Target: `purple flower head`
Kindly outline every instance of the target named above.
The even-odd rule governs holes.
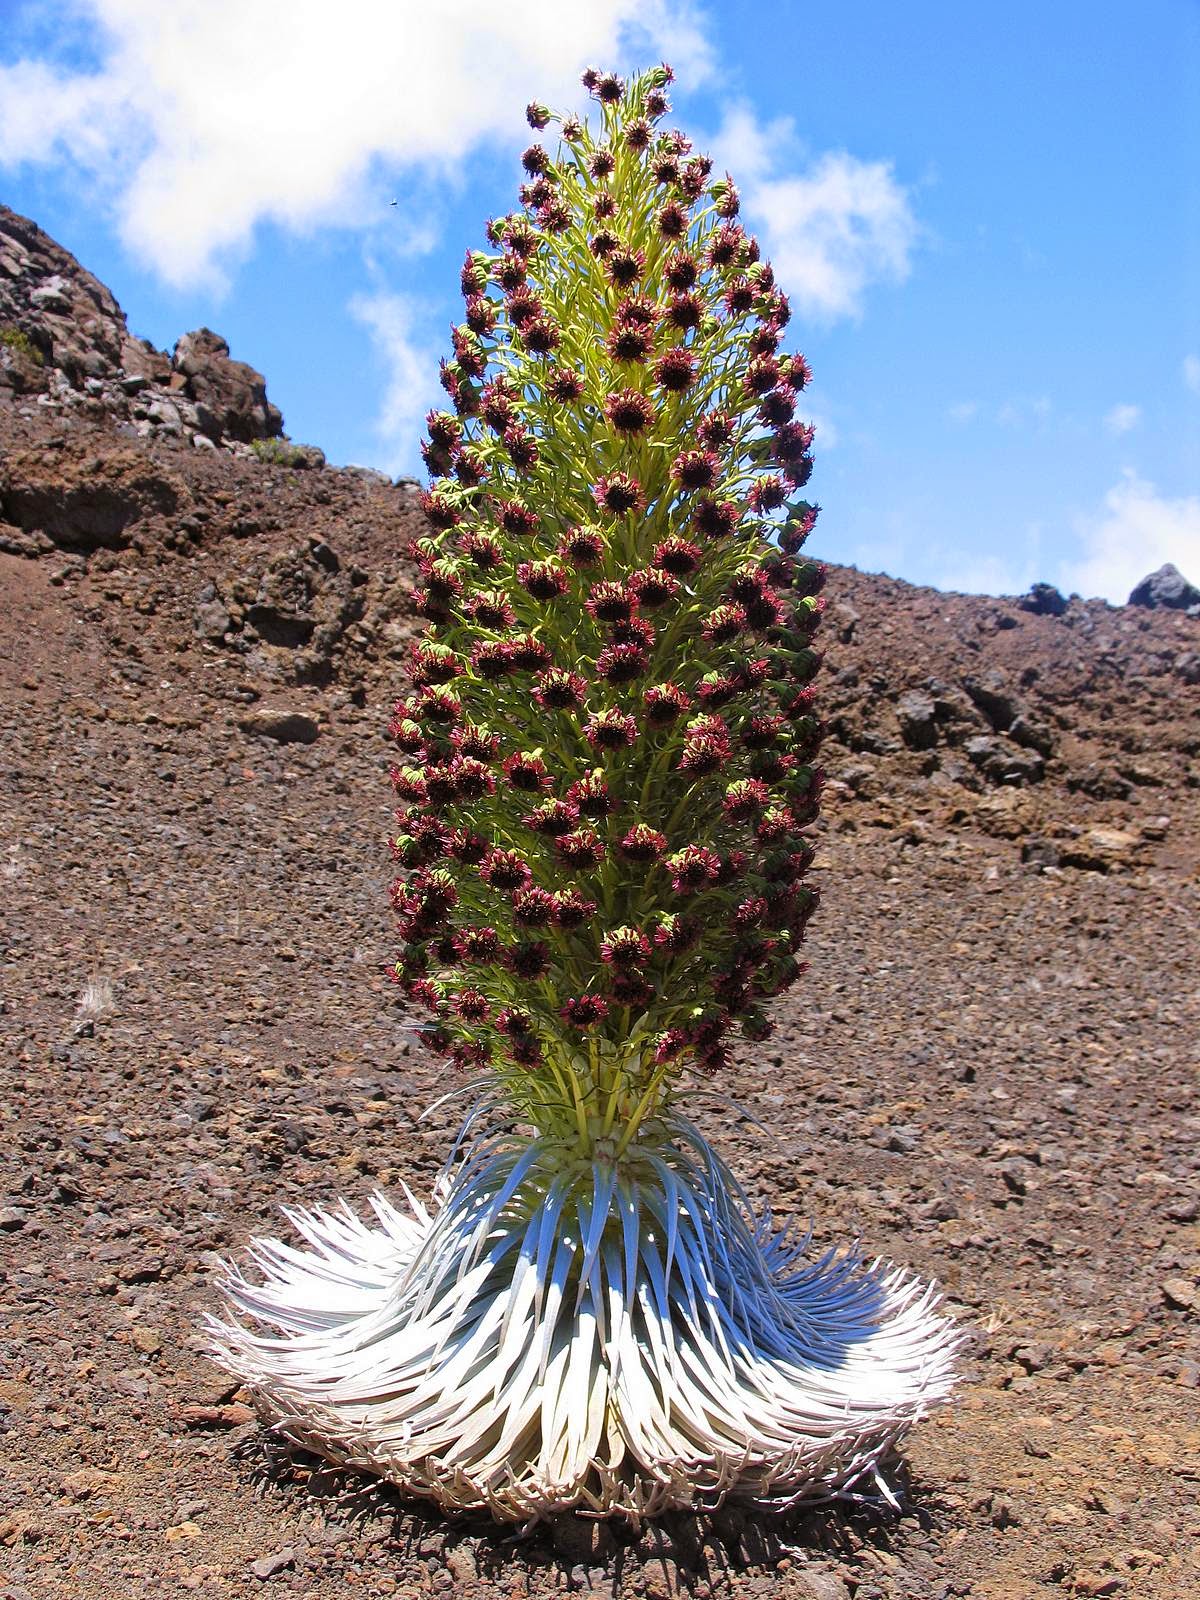
[[[651,426],[654,420],[654,407],[648,397],[635,390],[628,388],[608,395],[604,403],[604,411],[614,431],[620,435],[631,436],[639,434]]]
[[[570,586],[570,578],[565,569],[551,561],[521,562],[517,570],[518,581],[534,599],[544,601],[553,600],[565,593]]]
[[[506,953],[506,964],[517,977],[527,981],[533,981],[545,975],[550,969],[550,948],[544,941],[532,940],[521,940]]]
[[[620,842],[620,851],[628,860],[649,863],[658,860],[665,854],[668,842],[665,835],[645,824],[639,823],[630,828]]]
[[[645,498],[640,484],[636,478],[622,472],[614,472],[599,479],[593,489],[592,493],[598,507],[613,516],[619,517],[634,513],[639,513],[645,509]]]
[[[575,888],[557,891],[554,896],[555,904],[553,920],[557,926],[565,930],[572,930],[582,927],[594,914],[597,908],[595,902],[588,900]]]
[[[548,710],[575,710],[583,705],[588,686],[587,680],[579,674],[563,669],[553,668],[538,674],[535,681],[534,698]]]
[[[491,848],[478,869],[480,877],[494,888],[508,890],[523,887],[531,881],[532,873],[519,851],[511,849]]]
[[[615,708],[608,708],[590,717],[584,731],[588,742],[596,749],[614,750],[630,748],[637,740],[637,725],[632,716],[622,713]]]
[[[512,657],[512,646],[506,641],[478,643],[472,651],[471,661],[475,674],[484,680],[496,681],[506,676],[515,669]]]
[[[644,274],[646,263],[645,252],[639,249],[618,248],[609,253],[607,260],[608,273],[613,284],[620,288],[628,288],[638,281]]]
[[[693,573],[701,562],[702,554],[700,547],[693,542],[676,537],[671,537],[656,546],[653,555],[655,564],[669,574],[679,577],[686,577]]]
[[[515,614],[504,592],[499,590],[484,590],[475,595],[465,608],[467,613],[476,624],[491,631],[501,631],[511,627],[515,619]]]
[[[652,949],[649,939],[638,929],[630,926],[623,926],[612,930],[603,940],[600,947],[601,960],[616,968],[629,969],[639,966],[651,957]]]
[[[554,895],[550,892],[534,886],[514,891],[513,897],[514,923],[519,927],[528,928],[545,927],[552,921],[555,904]]]
[[[665,864],[671,875],[672,888],[676,894],[689,895],[709,886],[717,878],[720,868],[720,859],[711,849],[699,846],[688,846],[666,858]]]
[[[591,1027],[604,1020],[608,1015],[608,1004],[601,996],[591,994],[569,999],[561,1008],[560,1015],[570,1026],[582,1029]]]
[[[669,302],[666,315],[669,323],[675,328],[685,331],[699,327],[704,317],[704,304],[699,294],[692,292],[685,292],[675,295]]]
[[[696,357],[691,351],[682,347],[677,347],[666,352],[654,365],[653,374],[658,385],[668,393],[681,393],[692,387],[696,379],[697,370]]]
[[[544,642],[531,634],[522,634],[511,639],[511,659],[515,668],[520,671],[539,672],[550,666],[553,660],[552,652]]]
[[[630,682],[644,674],[648,667],[649,661],[645,651],[636,645],[622,644],[605,648],[596,660],[596,671],[601,678],[614,685]]]
[[[535,832],[550,838],[559,838],[575,830],[579,821],[579,811],[573,804],[559,799],[547,799],[521,819],[523,824]]]
[[[669,288],[678,294],[685,293],[693,288],[698,281],[700,273],[699,266],[694,257],[687,252],[677,252],[668,260],[663,270],[664,278]]]
[[[554,400],[562,404],[572,404],[580,399],[584,391],[583,381],[573,369],[560,366],[555,368],[548,374],[546,382],[547,391]]]
[[[689,450],[680,453],[671,464],[671,475],[685,490],[709,489],[715,486],[720,472],[720,459],[712,450]]]
[[[665,604],[676,595],[679,589],[679,581],[667,572],[653,568],[645,568],[632,572],[626,581],[628,590],[635,597],[640,609],[653,610]]]
[[[605,818],[613,809],[615,804],[602,772],[594,770],[571,785],[567,792],[567,799],[580,815],[593,819]]]
[[[689,226],[688,213],[682,204],[674,200],[669,200],[662,206],[657,214],[656,221],[658,231],[665,239],[678,240],[687,234]]]
[[[577,569],[595,567],[603,561],[605,550],[605,543],[602,535],[595,528],[585,527],[571,528],[557,550],[558,557]]]
[[[591,829],[583,828],[561,836],[556,841],[555,847],[561,859],[574,869],[587,870],[594,868],[605,858],[605,846],[596,833]]]
[[[691,708],[691,698],[673,682],[668,682],[652,687],[645,692],[644,699],[648,722],[655,727],[670,726]]]
[[[597,622],[609,623],[628,620],[632,615],[637,602],[624,584],[605,580],[593,585],[585,608]]]
[[[653,336],[649,327],[633,322],[620,322],[615,325],[608,336],[606,343],[607,350],[614,360],[624,363],[643,362],[653,349]]]
[[[517,752],[505,758],[502,764],[502,771],[507,781],[513,788],[536,793],[546,790],[550,786],[551,780],[544,761],[539,755],[523,752]]]

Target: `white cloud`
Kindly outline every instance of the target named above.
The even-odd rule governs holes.
[[[1105,416],[1104,425],[1109,432],[1115,435],[1122,435],[1137,427],[1141,419],[1141,408],[1131,404],[1116,404]]]
[[[1082,551],[1077,559],[1063,565],[1060,587],[1073,589],[1086,596],[1101,596],[1116,604],[1124,603],[1133,587],[1143,577],[1169,561],[1194,582],[1200,572],[1200,496],[1171,498],[1159,495],[1153,484],[1128,471],[1104,498],[1103,509],[1093,516],[1076,520],[1076,530]]]
[[[536,97],[575,103],[580,66],[667,55],[693,86],[711,70],[709,46],[687,0],[592,0],[580,7],[553,0],[341,0],[288,0],[77,0],[83,46],[99,50],[95,71],[70,71],[28,59],[0,69],[0,166],[68,160],[114,195],[123,242],[173,285],[220,280],[222,263],[245,247],[257,223],[270,220],[297,231],[326,222],[359,223],[379,209],[377,164],[398,172],[445,173],[483,139],[519,137],[523,104]]]
[[[969,594],[1018,595],[1027,591],[1032,583],[1043,577],[1043,552],[1045,529],[1041,521],[1030,521],[1021,528],[1013,528],[1001,552],[964,549],[960,546],[935,548],[932,553],[938,562],[933,581],[939,590]]]
[[[1052,410],[1052,402],[1047,395],[1027,397],[1014,397],[1001,405],[996,414],[996,421],[1003,426],[1017,428],[1036,425],[1045,422]]]
[[[420,471],[419,442],[426,411],[437,401],[441,391],[436,388],[437,354],[432,344],[426,345],[415,331],[421,320],[420,310],[407,296],[382,291],[354,296],[348,305],[352,315],[367,328],[379,363],[386,372],[382,403],[374,428],[383,445],[380,466],[391,473]]]
[[[1184,359],[1182,366],[1183,378],[1187,387],[1195,393],[1200,394],[1200,356],[1189,354]]]
[[[952,560],[937,576],[936,587],[940,590],[963,594],[1018,595],[1026,592],[1037,575],[1029,559],[982,555],[969,555]]]
[[[761,236],[780,283],[797,306],[808,315],[829,319],[859,314],[866,289],[876,281],[901,281],[908,276],[918,229],[906,189],[897,182],[889,162],[867,162],[842,151],[822,153],[799,172],[786,170],[799,155],[794,123],[789,117],[762,124],[747,106],[731,106],[711,147],[719,169],[726,166],[741,189],[745,213]]]
[[[973,420],[979,409],[978,401],[970,400],[951,405],[947,411],[947,415],[950,420],[960,424],[964,424]]]
[[[825,412],[815,410],[810,406],[806,406],[802,398],[797,415],[814,428],[814,449],[819,457],[837,448],[841,435],[835,423]]]

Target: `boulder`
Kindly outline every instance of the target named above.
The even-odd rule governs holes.
[[[983,680],[969,675],[963,678],[963,687],[971,700],[999,733],[1008,730],[1020,714],[1020,707],[1016,700],[1006,689],[1002,675],[997,671],[989,673]]]
[[[1166,563],[1155,572],[1142,579],[1131,592],[1127,603],[1132,606],[1151,608],[1185,609],[1200,604],[1200,590],[1186,579],[1172,563]]]
[[[1079,838],[1063,844],[1061,855],[1062,864],[1073,868],[1107,873],[1114,871],[1128,870],[1134,863],[1136,854],[1142,843],[1138,835],[1114,827],[1096,826],[1083,833]]]
[[[1017,604],[1023,610],[1034,614],[1058,617],[1065,613],[1068,602],[1057,588],[1049,583],[1037,582],[1032,585],[1028,593],[1018,599]]]
[[[932,748],[937,744],[937,712],[934,701],[930,695],[918,690],[909,690],[900,696],[897,703],[897,716],[903,741],[910,749],[921,750]]]
[[[1049,758],[1054,751],[1054,737],[1050,729],[1044,725],[1033,721],[1023,715],[1019,715],[1007,730],[1009,738],[1018,744],[1037,751],[1044,757]]]
[[[111,378],[120,373],[121,350],[128,336],[123,312],[107,288],[31,220],[0,205],[0,328],[22,333],[41,354],[47,374],[54,368],[63,373],[70,385],[81,389],[88,377]]]
[[[307,713],[276,707],[256,707],[240,719],[239,726],[245,733],[266,737],[280,743],[294,743],[311,744],[318,738],[320,730],[317,720]]]
[[[1018,747],[1005,739],[983,735],[966,740],[963,749],[973,764],[991,783],[1022,785],[1040,782],[1044,776],[1044,759],[1038,751]]]
[[[215,439],[226,437],[246,443],[276,437],[284,431],[281,411],[267,400],[265,378],[248,364],[231,359],[226,340],[204,327],[179,339],[172,358],[173,370],[184,379],[184,390],[196,404],[200,431]]]

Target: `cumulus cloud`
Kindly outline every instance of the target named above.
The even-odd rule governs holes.
[[[1200,571],[1200,496],[1172,498],[1158,494],[1155,485],[1128,471],[1106,495],[1101,509],[1093,515],[1076,520],[1081,555],[1063,566],[1060,586],[1123,604],[1137,581],[1169,561],[1195,582]]]
[[[1012,428],[1032,427],[1045,423],[1052,410],[1052,402],[1048,395],[1016,397],[1004,402],[997,410],[996,419],[1000,425]]]
[[[943,591],[965,594],[1018,595],[1026,592],[1037,576],[1037,566],[1032,558],[1018,554],[1002,556],[980,554],[953,557],[936,576],[936,587]]]
[[[797,307],[808,315],[829,319],[860,314],[866,288],[878,281],[902,281],[909,275],[918,229],[908,193],[895,177],[890,162],[864,160],[844,152],[826,152],[803,163],[793,121],[788,117],[763,124],[746,105],[734,106],[727,113],[710,149],[719,166],[733,172],[741,190],[746,214],[761,237],[781,283]]]
[[[409,297],[388,291],[358,294],[349,301],[350,314],[367,329],[376,358],[384,374],[383,396],[374,429],[381,443],[381,455],[377,464],[392,474],[419,468],[418,444],[425,412],[440,396],[435,377],[438,352],[422,332],[424,321],[420,307]]]
[[[1141,419],[1141,408],[1132,404],[1117,404],[1104,417],[1104,427],[1111,433],[1118,436],[1126,433],[1137,427]]]
[[[482,140],[512,137],[521,126],[520,108],[531,97],[571,100],[581,65],[668,56],[694,86],[711,70],[709,46],[688,0],[592,0],[578,7],[552,0],[343,0],[334,8],[319,0],[119,0],[75,0],[79,47],[96,52],[96,66],[84,71],[27,59],[0,69],[0,165],[68,161],[112,191],[122,241],[173,285],[213,281],[263,220],[299,230],[327,222],[358,223],[376,206],[371,180],[378,167],[445,174]]]
[[[1200,394],[1200,356],[1189,354],[1184,359],[1182,366],[1183,378],[1186,385],[1192,392]]]

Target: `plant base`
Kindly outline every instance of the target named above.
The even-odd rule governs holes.
[[[276,1332],[211,1319],[215,1359],[252,1389],[262,1412],[282,1434],[340,1464],[373,1473],[451,1510],[486,1510],[502,1521],[526,1521],[573,1508],[637,1519],[670,1509],[713,1505],[732,1493],[782,1505],[875,1487],[878,1463],[915,1421],[950,1391],[958,1334],[936,1308],[936,1294],[902,1270],[846,1254],[809,1259],[807,1241],[753,1219],[733,1176],[692,1128],[680,1122],[669,1145],[632,1152],[620,1163],[564,1164],[561,1150],[493,1142],[474,1149],[431,1213],[409,1195],[409,1215],[376,1196],[371,1225],[348,1210],[287,1213],[309,1249],[261,1239],[249,1248],[258,1283],[229,1266],[221,1286],[236,1313]]]

